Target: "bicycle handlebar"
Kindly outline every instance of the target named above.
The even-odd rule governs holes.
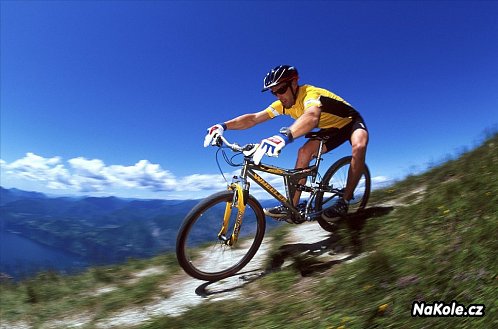
[[[236,143],[230,143],[225,137],[218,135],[216,139],[216,146],[221,147],[224,145],[231,149],[232,151],[236,152],[240,152],[249,151],[257,147],[260,144],[247,144],[243,146],[241,146]]]

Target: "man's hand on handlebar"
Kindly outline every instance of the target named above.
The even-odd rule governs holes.
[[[206,147],[210,145],[220,147],[224,145],[232,150],[236,152],[242,152],[247,157],[252,156],[255,164],[259,165],[264,155],[275,157],[279,157],[278,156],[287,143],[292,142],[285,134],[279,135],[275,135],[271,137],[263,139],[259,144],[248,144],[242,147],[235,143],[231,144],[223,137],[223,133],[226,128],[223,124],[218,124],[208,128],[208,133],[205,138],[204,145]]]
[[[217,124],[207,129],[207,134],[205,137],[204,143],[204,147],[206,147],[210,145],[217,145],[216,142],[217,136],[222,136],[224,131],[225,129],[226,131],[226,124],[222,123],[221,124]]]
[[[266,154],[266,155],[274,157],[278,157],[279,153],[286,144],[285,139],[278,135],[273,136],[265,139],[263,139],[254,153],[253,158],[255,164],[258,165],[261,161],[262,157]]]

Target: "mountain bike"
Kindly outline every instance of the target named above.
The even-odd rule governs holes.
[[[256,165],[252,159],[251,151],[259,144],[249,144],[242,146],[230,142],[222,136],[218,136],[216,144],[223,152],[225,161],[231,165],[241,167],[240,175],[234,177],[227,189],[209,196],[198,203],[186,216],[177,234],[176,252],[179,263],[186,273],[197,279],[208,281],[217,281],[236,274],[253,258],[262,243],[266,226],[265,216],[261,204],[250,192],[250,179],[289,209],[291,222],[297,224],[309,221],[317,221],[322,228],[330,232],[335,232],[338,226],[336,221],[327,221],[320,216],[324,210],[331,206],[343,195],[347,180],[351,160],[351,156],[343,157],[330,166],[322,178],[319,173],[319,168],[322,161],[322,146],[329,137],[314,131],[304,137],[317,140],[319,144],[315,163],[305,168],[295,169],[285,169],[270,165],[262,164]],[[358,212],[365,208],[370,194],[371,178],[366,164],[349,206],[349,214]],[[286,193],[286,197],[256,172],[260,172],[283,177]],[[308,193],[309,197],[304,208],[299,208],[292,204],[292,197],[296,191]],[[234,164],[233,159],[236,155],[243,155],[243,163]],[[236,153],[230,160],[223,150],[228,148]],[[306,183],[301,184],[302,179],[306,177]]]

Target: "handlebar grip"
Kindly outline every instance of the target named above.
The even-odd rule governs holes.
[[[244,147],[243,151],[249,151],[256,147],[259,144],[248,144]]]

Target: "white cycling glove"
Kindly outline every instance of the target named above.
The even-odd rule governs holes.
[[[282,149],[286,144],[285,138],[279,135],[275,135],[265,139],[263,139],[254,153],[253,158],[254,163],[258,166],[261,161],[262,157],[266,154],[273,157],[277,157]]]
[[[214,145],[217,136],[222,136],[225,129],[226,131],[227,127],[225,123],[221,123],[213,126],[207,129],[208,133],[205,137],[204,143],[204,147],[211,145],[209,144]]]

